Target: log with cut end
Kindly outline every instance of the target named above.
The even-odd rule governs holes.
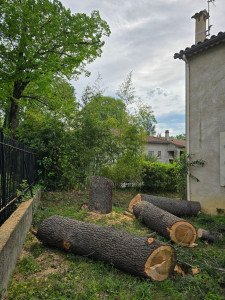
[[[218,241],[222,240],[223,236],[221,233],[210,231],[202,229],[198,229],[197,234],[198,238],[205,240],[215,242],[213,241]]]
[[[113,183],[110,179],[99,176],[92,176],[91,179],[90,183],[89,198],[89,203],[88,207],[90,211],[96,211],[100,213],[105,214],[110,213],[112,210],[112,203]]]
[[[109,227],[104,227],[67,218],[60,216],[53,216],[44,220],[39,227],[36,235],[41,241],[52,246],[71,251],[71,252],[94,259],[97,259],[109,263],[122,270],[139,276],[147,277],[156,281],[162,281],[166,279],[174,269],[175,263],[175,255],[174,248],[155,239],[144,236],[138,236]]]
[[[200,213],[201,209],[201,206],[199,202],[183,200],[173,199],[175,198],[160,197],[151,195],[143,194],[137,194],[131,201],[129,205],[129,211],[133,212],[133,206],[137,203],[141,201],[146,201],[150,203],[179,217],[184,216],[196,216]]]
[[[196,239],[196,229],[192,224],[185,220],[175,216],[168,212],[148,202],[144,201],[141,201],[133,206],[133,212],[136,218],[140,218],[144,224],[161,235],[183,246],[189,246],[193,244]]]

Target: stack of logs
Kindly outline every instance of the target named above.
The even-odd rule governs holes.
[[[146,277],[156,281],[162,281],[168,278],[173,271],[176,263],[175,252],[173,246],[164,243],[148,236],[139,236],[124,232],[118,230],[110,227],[104,227],[71,219],[57,215],[54,215],[44,220],[40,225],[37,232],[32,232],[44,243],[80,255],[107,262],[124,271],[140,276]],[[199,203],[182,200],[178,200],[141,194],[138,194],[130,203],[129,210],[134,214],[136,218],[140,219],[151,229],[170,240],[182,246],[191,247],[196,240],[197,234],[195,227],[189,222],[179,217],[184,216],[195,216],[199,214],[201,207]],[[111,211],[112,207],[112,194],[113,184],[110,180],[96,176],[92,179],[90,191],[90,201],[89,205],[90,209],[103,213],[107,213]],[[203,238],[207,235],[206,231],[200,230],[198,234]]]
[[[187,246],[191,247],[196,240],[197,234],[195,227],[189,222],[185,220],[180,218],[180,216],[195,216],[199,214],[201,207],[199,202],[194,202],[183,200],[177,200],[163,197],[159,197],[148,195],[143,194],[139,194],[130,202],[129,209],[132,213],[133,212],[136,218],[140,218],[144,224],[161,235],[170,240],[182,246]]]
[[[135,217],[139,219],[147,226],[151,229],[155,231],[166,238],[171,240],[176,243],[182,246],[192,247],[197,237],[208,241],[212,241],[221,240],[223,236],[220,233],[208,231],[209,230],[200,229],[196,232],[195,227],[189,222],[179,217],[186,216],[197,216],[201,210],[201,206],[199,202],[173,199],[174,198],[159,197],[151,195],[141,194],[137,194],[131,201],[129,205],[129,211],[134,213]]]

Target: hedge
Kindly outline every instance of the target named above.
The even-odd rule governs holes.
[[[143,189],[148,191],[157,192],[176,192],[177,190],[177,181],[176,164],[163,164],[159,162],[149,162],[145,161],[144,163],[143,161]]]

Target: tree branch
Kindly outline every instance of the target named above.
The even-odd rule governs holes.
[[[53,110],[53,108],[47,103],[41,100],[40,97],[36,96],[26,95],[22,95],[21,98],[26,98],[35,100],[44,105],[48,107]]]

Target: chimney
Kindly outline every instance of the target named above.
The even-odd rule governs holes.
[[[168,141],[169,139],[169,130],[166,130],[165,133],[165,140]]]
[[[206,36],[206,20],[209,19],[209,13],[205,10],[203,10],[191,17],[194,18],[196,20],[195,27],[195,43],[197,46],[198,42],[203,42],[205,40]]]

